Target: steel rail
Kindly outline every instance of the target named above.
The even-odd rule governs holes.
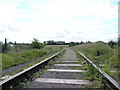
[[[109,84],[110,82],[110,87],[111,85],[113,89],[117,89],[120,90],[120,85],[117,83],[119,82],[117,82],[111,77],[106,73],[99,68],[90,60],[84,55],[77,50],[75,48],[75,52],[76,51],[89,63],[96,69],[100,72],[98,73],[101,73],[106,79]]]
[[[66,49],[64,49],[59,52],[55,54],[50,57],[49,57],[46,59],[34,65],[33,66],[26,69],[12,76],[11,76],[8,78],[0,82],[0,87],[5,88],[10,88],[8,87],[14,85],[22,80],[20,79],[26,76],[26,75],[30,73],[30,74],[35,72],[35,71],[39,70],[42,65],[46,63],[50,60],[57,56],[58,55]]]

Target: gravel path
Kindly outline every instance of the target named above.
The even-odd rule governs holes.
[[[62,57],[57,60],[56,61],[54,65],[51,66],[47,69],[63,69],[63,70],[67,69],[66,72],[62,72],[48,71],[44,73],[38,78],[31,82],[30,83],[27,87],[28,88],[83,88],[84,86],[83,84],[87,82],[88,82],[90,81],[83,80],[81,77],[83,72],[77,73],[79,72],[67,72],[67,70],[77,70],[77,66],[56,66],[55,64],[76,64],[76,60],[77,61],[79,61],[79,60],[76,55],[74,51],[70,49],[66,49],[68,50],[64,53],[63,57]],[[80,83],[82,84],[78,84],[78,82]],[[52,80],[55,82],[50,81]],[[45,79],[47,81],[44,81]],[[68,61],[73,61],[71,62]],[[73,62],[74,60],[75,62]],[[41,81],[42,79],[43,81]]]

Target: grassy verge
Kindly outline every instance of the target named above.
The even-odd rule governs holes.
[[[36,49],[28,50],[17,52],[9,52],[5,54],[2,54],[2,68],[4,69],[12,66],[16,66],[16,65],[30,61],[43,56],[46,55],[47,55],[58,52],[59,51],[66,47],[67,46],[57,45],[59,46],[55,45],[56,46],[52,45],[47,45],[45,48],[41,49]]]
[[[111,72],[112,70],[117,71],[118,71],[118,68],[120,64],[119,65],[118,58],[118,49],[116,48],[112,48],[107,45],[108,44],[98,43],[94,43],[90,44],[85,44],[73,47],[78,50],[86,56],[94,63],[99,67],[99,64],[103,64],[106,66],[100,67],[100,68],[112,77],[117,81],[118,81],[118,77],[116,77],[120,75],[119,73],[115,73],[113,74],[113,72]],[[116,74],[116,76],[114,75],[115,74]]]
[[[7,54],[3,54],[2,57],[2,63],[3,69],[8,67],[17,65],[23,63],[25,63],[26,62],[34,59],[42,56],[46,54],[46,51],[45,50],[41,50],[33,49],[34,50],[29,50],[21,53],[9,52]]]

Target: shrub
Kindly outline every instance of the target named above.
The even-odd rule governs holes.
[[[31,42],[33,43],[29,46],[33,49],[40,49],[44,47],[46,45],[41,43],[40,44],[39,40],[38,40],[34,38],[34,41]]]

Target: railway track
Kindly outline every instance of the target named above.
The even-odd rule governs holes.
[[[46,68],[45,72],[40,75],[38,75],[38,77],[33,79],[23,87],[21,88],[85,88],[86,85],[92,85],[92,81],[87,80],[82,77],[83,73],[87,72],[87,70],[80,70],[79,67],[82,67],[82,64],[79,64],[80,60],[76,55],[76,54],[73,50],[69,49],[66,49],[66,50],[62,57],[58,58],[51,64]],[[2,88],[8,88],[12,86],[14,87],[15,86],[23,79],[24,79],[32,74],[38,71],[46,65],[48,64],[45,64],[50,62],[62,52],[65,50],[61,50],[63,51],[59,52],[52,56],[37,64],[15,75],[7,79],[0,82],[0,86],[2,86]],[[97,69],[100,74],[103,75],[107,83],[108,88],[113,89],[120,89],[118,83],[108,75],[105,73],[100,69],[93,63],[91,61],[78,51],[76,49],[76,52],[80,54],[84,59],[96,69]]]

